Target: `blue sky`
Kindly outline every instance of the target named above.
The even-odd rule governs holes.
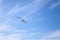
[[[0,0],[0,40],[60,40],[60,0]],[[25,24],[26,23],[21,23],[19,19],[17,17],[23,18],[27,23]]]

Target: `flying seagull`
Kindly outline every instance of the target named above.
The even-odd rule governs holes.
[[[23,18],[17,17],[20,21],[20,22],[27,23]]]

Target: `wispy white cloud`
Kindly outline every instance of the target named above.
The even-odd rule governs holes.
[[[10,27],[12,26],[9,25],[1,25],[0,28],[0,40],[22,40],[23,36],[24,38],[24,34],[22,34],[23,31],[25,33],[27,31],[23,30],[18,30],[14,28],[14,29]],[[11,32],[11,34],[7,35],[3,32],[9,33],[7,32]],[[19,32],[20,32],[20,33],[16,33]]]
[[[0,25],[0,31],[10,31],[10,26],[8,25]]]
[[[24,32],[23,33],[28,32],[28,30],[16,30],[13,32],[22,32],[20,33]]]
[[[7,40],[22,40],[23,36],[23,34],[14,34],[7,36]]]
[[[5,16],[9,16],[10,14],[10,16],[14,14],[15,14],[15,12],[17,9],[19,5],[19,3],[17,3],[15,7],[13,9],[9,10]]]
[[[42,40],[60,40],[60,30],[58,30],[50,33],[46,36],[41,39]]]
[[[7,30],[7,27],[4,28],[4,26],[0,31],[2,30],[6,31],[5,30],[12,32],[11,34],[7,35],[3,34],[5,33],[0,33],[0,40],[18,40],[29,39],[29,40],[32,39],[33,40],[32,37],[35,37],[33,36],[40,34],[38,33],[31,33],[29,32],[28,34],[28,30],[19,30],[15,29],[11,30],[13,29]],[[19,32],[20,32],[20,33],[19,34]],[[23,33],[22,34],[22,32],[23,32]],[[25,35],[25,33],[26,33],[26,34]]]
[[[60,1],[59,1],[52,3],[52,4],[49,8],[49,9],[53,9],[60,5]]]
[[[9,15],[11,16],[11,13],[12,15],[15,15],[17,12],[21,12],[21,11],[27,11],[27,10],[30,10],[31,11],[31,8],[36,8],[37,9],[38,7],[37,6],[39,4],[40,0],[38,0],[31,3],[22,7],[18,8],[19,7],[19,3],[18,4],[16,4],[16,6],[11,10],[7,13],[7,17]],[[36,4],[36,3],[38,3]],[[35,6],[36,6],[36,7]],[[37,8],[36,8],[37,7]],[[35,11],[34,12],[35,12]]]
[[[15,28],[10,28],[13,26],[7,25],[1,25],[0,28],[0,40],[21,40],[26,39],[30,39],[34,40],[32,38],[36,36],[34,35],[39,35],[39,33],[32,32],[32,33],[28,31],[30,30],[19,29],[19,30]],[[9,34],[7,36],[4,32],[8,33],[9,31]],[[11,31],[11,35],[10,33]],[[28,34],[28,32],[29,32],[29,33]]]
[[[12,34],[7,36],[3,34],[0,33],[0,40],[22,40],[23,36],[23,34]]]
[[[3,24],[1,25],[0,26],[0,32],[6,32],[6,31],[14,33],[25,33],[29,31],[27,30],[21,29],[17,29],[12,26],[8,24]]]

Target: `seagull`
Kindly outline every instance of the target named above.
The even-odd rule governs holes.
[[[17,17],[20,21],[21,22],[26,23],[26,22],[23,18]]]

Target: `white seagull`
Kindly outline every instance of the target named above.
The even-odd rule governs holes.
[[[19,22],[27,23],[25,20],[19,17],[16,17],[21,21]]]

